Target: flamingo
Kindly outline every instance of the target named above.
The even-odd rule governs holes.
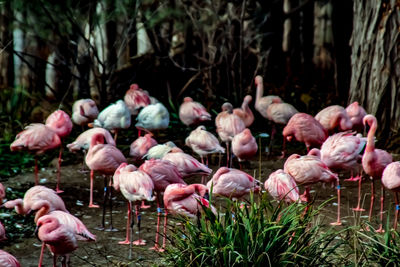
[[[370,130],[368,131],[366,148],[362,158],[362,165],[365,173],[370,176],[371,180],[371,199],[369,215],[369,219],[371,222],[374,200],[375,198],[374,181],[382,178],[382,174],[386,166],[393,161],[392,155],[384,150],[379,149],[375,149],[375,133],[377,129],[377,120],[374,115],[369,114],[363,117],[363,125],[367,124],[370,126]],[[383,216],[384,194],[384,188],[381,182],[381,200],[380,221],[381,221],[379,229],[376,231],[383,232],[382,226]]]
[[[170,118],[169,113],[167,109],[164,105],[160,103],[152,104],[145,107],[141,110],[136,118],[137,122],[135,125],[136,128],[141,129],[148,131],[160,130],[168,128]]]
[[[319,182],[328,183],[337,182],[338,203],[340,207],[340,188],[338,176],[330,170],[324,162],[316,156],[311,155],[301,156],[297,154],[293,154],[289,156],[284,165],[284,172],[289,174],[293,177],[297,184],[305,185],[306,187],[305,193],[302,197],[305,201],[309,202],[309,186]],[[337,221],[330,225],[341,225],[340,214],[340,209],[338,209]]]
[[[3,202],[3,200],[6,196],[5,188],[3,184],[1,182],[0,184],[0,206]]]
[[[159,241],[159,230],[161,210],[159,198],[169,184],[179,183],[186,184],[182,179],[182,177],[177,168],[174,164],[169,161],[160,159],[151,159],[145,161],[138,169],[148,174],[153,181],[154,185],[154,190],[157,194],[156,202],[157,200],[157,227],[155,241],[155,246],[150,248],[159,251],[163,251],[163,247],[165,247],[165,244],[163,244],[162,248],[159,248],[158,239]]]
[[[389,164],[388,164],[384,170],[382,176],[382,182],[383,186],[388,189],[393,191],[395,200],[395,209],[394,226],[395,232],[397,229],[397,224],[398,216],[400,208],[399,204],[398,193],[400,190],[400,162],[393,162]]]
[[[137,115],[139,111],[139,109],[145,107],[151,103],[149,95],[146,91],[139,88],[138,84],[133,84],[129,87],[131,88],[126,92],[124,97],[124,101],[127,107],[129,108],[131,115]]]
[[[72,107],[72,121],[76,124],[82,126],[86,125],[96,119],[99,113],[99,111],[97,107],[95,102],[91,99],[81,99],[76,101],[75,101]]]
[[[285,142],[286,140],[290,142],[294,137],[297,141],[306,143],[305,144],[308,152],[312,146],[318,147],[328,138],[327,132],[319,122],[315,118],[308,114],[304,113],[297,113],[290,119],[286,126],[283,130],[283,135],[284,139],[282,156],[286,155],[285,154]]]
[[[11,267],[20,267],[20,263],[19,262],[14,256],[3,250],[0,250],[0,266]]]
[[[183,124],[187,126],[194,125],[201,123],[205,121],[211,120],[211,116],[206,110],[204,106],[198,102],[193,101],[193,99],[189,97],[185,97],[179,109],[179,117]]]
[[[101,172],[103,175],[112,175],[122,162],[128,162],[120,150],[114,146],[109,144],[104,144],[104,136],[98,133],[93,135],[88,152],[85,159],[87,166],[91,169],[90,178],[90,195],[89,208],[98,208],[99,206],[93,204],[93,185],[94,171]],[[107,195],[109,195],[110,203],[110,209],[112,209],[112,189],[107,187],[106,177],[104,176],[104,183],[105,187],[104,198],[103,213],[102,226],[104,229],[105,221],[105,207]],[[113,229],[112,222],[112,211],[110,211],[111,222],[110,227],[111,231]]]
[[[300,199],[299,194],[299,190],[295,180],[291,175],[286,173],[281,169],[280,169],[270,174],[269,178],[265,181],[264,186],[265,188],[273,198],[279,201],[284,201],[290,203],[299,202]]]
[[[185,140],[185,144],[188,146],[196,153],[201,157],[201,162],[204,164],[203,156],[207,156],[207,166],[208,164],[208,159],[207,155],[214,153],[225,153],[225,149],[221,146],[217,138],[212,134],[206,130],[205,126],[199,126],[194,130],[190,134]]]
[[[358,132],[362,132],[364,131],[363,118],[367,114],[365,110],[362,106],[360,106],[358,102],[353,102],[353,103],[346,107],[346,111],[352,123],[352,129]]]
[[[6,233],[6,231],[4,226],[0,221],[0,243],[7,240]]]
[[[158,144],[150,148],[147,152],[143,157],[143,158],[150,159],[160,159],[168,153],[172,151],[178,152],[178,151],[182,152],[182,150],[175,145],[176,144],[171,141],[169,141],[164,144]]]
[[[367,139],[357,135],[353,132],[340,132],[331,136],[322,144],[320,154],[321,152],[321,160],[332,170],[351,170],[351,178],[345,181],[359,181],[358,194],[358,204],[357,208],[352,209],[359,212],[364,210],[360,208],[361,180],[361,172],[362,168],[361,161],[362,157],[361,153],[365,147]],[[357,176],[353,177],[353,172],[357,172]]]
[[[234,199],[238,199],[243,197],[251,192],[260,192],[260,182],[248,174],[240,170],[224,167],[220,167],[217,171],[212,178],[207,184],[208,189],[211,191],[212,186],[212,194],[226,197]]]
[[[244,160],[252,158],[257,152],[258,148],[255,138],[252,136],[251,131],[247,128],[240,133],[234,136],[232,140],[232,150],[234,155],[238,157],[239,161],[239,163]]]
[[[116,190],[121,190],[122,194],[128,201],[128,215],[126,233],[126,239],[118,244],[129,244],[132,246],[131,238],[129,236],[129,227],[132,236],[132,230],[133,224],[131,224],[132,202],[136,203],[136,218],[139,231],[139,239],[132,244],[139,245],[144,245],[147,243],[142,239],[140,237],[140,223],[141,219],[139,207],[138,202],[144,200],[153,201],[152,192],[154,188],[154,184],[152,180],[149,175],[144,172],[139,170],[133,165],[129,165],[126,163],[122,163],[118,168],[115,173],[113,177],[113,185]],[[129,258],[131,258],[131,249],[130,247]]]
[[[241,118],[234,114],[233,113],[233,106],[227,102],[222,105],[222,112],[217,115],[215,122],[217,128],[216,130],[218,134],[222,141],[226,143],[227,153],[227,166],[229,165],[230,159],[229,144],[232,140],[235,135],[241,132],[245,129],[245,125]]]
[[[338,130],[340,131],[344,131],[351,130],[353,125],[346,111],[342,106],[337,105],[333,105],[325,108],[318,113],[315,117],[316,120],[320,122],[323,127],[329,132],[327,133],[333,133]]]
[[[252,96],[250,95],[246,95],[243,101],[241,108],[235,108],[233,111],[233,113],[242,119],[245,125],[245,127],[250,127],[250,126],[254,121],[254,116],[249,106],[249,104],[252,100]]]
[[[261,77],[259,75],[255,77],[255,85],[257,86],[256,93],[255,109],[265,118],[269,118],[268,117],[267,111],[269,106],[273,103],[283,103],[282,99],[279,96],[271,95],[263,97],[264,88],[262,75]]]
[[[102,110],[93,124],[96,127],[100,127],[115,132],[114,139],[116,142],[119,129],[126,129],[130,127],[131,123],[131,115],[130,111],[126,105],[123,100],[118,100],[117,102],[110,105],[103,110]]]
[[[153,139],[151,134],[146,134],[142,137],[138,137],[130,146],[130,152],[129,154],[135,161],[140,160],[144,157],[144,155],[148,153],[149,149],[157,145],[157,140]]]

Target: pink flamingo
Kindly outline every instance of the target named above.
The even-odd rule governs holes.
[[[397,224],[398,216],[400,208],[399,204],[398,193],[400,190],[400,162],[393,162],[389,164],[388,164],[384,170],[382,176],[382,184],[388,189],[393,191],[395,200],[395,209],[394,226],[395,232],[397,229]]]
[[[235,135],[241,132],[245,129],[245,125],[241,118],[234,114],[233,113],[233,108],[231,104],[226,102],[222,106],[222,112],[218,114],[215,120],[216,130],[218,134],[222,141],[226,143],[227,153],[227,166],[229,165],[231,156],[229,150],[229,144],[232,140]]]
[[[0,184],[0,206],[3,202],[3,200],[6,196],[5,188],[3,184],[1,182]]]
[[[146,134],[142,137],[138,137],[130,146],[130,151],[129,155],[136,161],[141,160],[144,156],[149,150],[151,148],[157,145],[157,140],[153,139],[151,134]]]
[[[283,150],[282,154],[285,155],[285,142],[286,140],[290,142],[294,137],[297,141],[305,143],[308,153],[309,149],[314,146],[318,147],[328,138],[327,132],[319,122],[315,118],[308,114],[304,113],[297,113],[290,119],[286,126],[283,130],[283,135],[284,141],[283,146]]]
[[[297,184],[306,186],[305,194],[301,196],[305,201],[309,202],[309,186],[319,182],[328,183],[337,182],[338,206],[340,206],[340,189],[339,180],[338,176],[329,169],[326,164],[322,161],[316,156],[311,155],[301,156],[297,154],[293,154],[289,156],[284,165],[284,171],[289,174],[293,177]],[[330,225],[341,225],[340,214],[340,209],[338,209],[337,221]]]
[[[111,104],[103,110],[102,110],[93,124],[96,127],[100,127],[115,132],[114,136],[114,140],[117,141],[118,131],[120,129],[126,129],[130,127],[131,123],[131,115],[130,111],[126,105],[123,100],[119,100],[115,103]]]
[[[147,152],[143,157],[143,158],[150,159],[160,159],[164,157],[167,153],[174,152],[184,152],[174,144],[176,143],[171,142],[173,141],[169,141],[163,144],[158,144],[150,148]]]
[[[358,196],[358,204],[357,208],[352,209],[358,211],[364,211],[360,208],[361,182],[361,172],[362,168],[361,163],[362,156],[361,154],[366,144],[366,138],[361,137],[353,132],[340,132],[331,136],[322,144],[320,154],[321,152],[321,160],[332,170],[351,170],[351,178],[345,181],[359,181]],[[357,176],[353,177],[353,172],[357,172]]]
[[[201,123],[205,121],[211,120],[211,116],[206,110],[204,106],[198,102],[193,101],[193,99],[189,97],[185,97],[179,109],[179,117],[183,124],[187,126],[194,125]]]
[[[22,132],[18,133],[14,142],[10,146],[11,151],[29,151],[35,154],[35,185],[38,185],[39,181],[38,176],[38,170],[37,155],[43,154],[45,151],[53,149],[61,146],[61,141],[59,136],[50,128],[43,124],[38,124],[34,123],[27,126]]]
[[[84,126],[96,119],[99,113],[99,111],[97,107],[95,102],[91,99],[81,99],[76,101],[75,101],[72,107],[72,120],[74,123],[83,127]]]
[[[98,208],[99,206],[93,204],[93,185],[94,171],[98,171],[104,175],[112,175],[122,162],[128,162],[120,150],[114,146],[109,144],[104,144],[104,136],[98,133],[93,135],[88,152],[85,159],[87,166],[91,169],[90,178],[90,195],[89,208]],[[105,214],[105,209],[106,199],[109,195],[110,206],[110,210],[112,209],[112,190],[107,186],[106,176],[104,176],[104,196],[103,215],[102,226],[104,229],[105,221],[104,222]],[[111,220],[110,227],[111,231],[113,229],[112,222],[112,211],[110,211],[110,220]],[[111,179],[110,182],[111,185]]]
[[[202,179],[201,183],[204,184],[206,179],[205,177],[209,176],[211,174],[212,170],[205,165],[201,163],[193,157],[185,153],[181,152],[176,152],[172,153],[168,153],[161,159],[166,160],[167,160],[173,163],[178,169],[183,178],[189,177],[195,175],[202,175]]]
[[[263,78],[259,75],[255,77],[255,85],[257,86],[256,95],[255,108],[264,118],[268,118],[268,116],[267,111],[269,106],[273,103],[283,103],[282,99],[279,96],[271,95],[263,97],[264,87],[263,82]]]
[[[367,114],[365,110],[362,106],[360,106],[358,102],[354,102],[347,107],[346,106],[346,111],[353,125],[352,129],[358,132],[361,132],[361,134],[364,130],[363,117]]]
[[[45,125],[55,131],[60,138],[61,142],[58,161],[57,179],[56,192],[58,193],[62,193],[63,191],[59,189],[61,174],[61,164],[62,158],[61,160],[63,149],[62,142],[64,138],[68,136],[71,133],[73,125],[71,120],[68,114],[61,110],[56,110],[47,117]]]
[[[160,130],[168,128],[169,123],[170,119],[169,113],[166,107],[161,103],[154,103],[156,104],[151,104],[142,109],[136,118],[137,122],[135,125],[136,129],[143,130],[149,132],[156,130]],[[139,134],[140,136],[140,131]]]
[[[129,165],[126,163],[122,163],[115,172],[113,179],[113,185],[116,190],[120,190],[125,198],[128,200],[128,216],[126,230],[126,239],[118,244],[128,244],[132,245],[131,239],[129,235],[129,228],[130,230],[130,235],[132,235],[133,228],[133,224],[131,224],[132,200],[136,205],[136,218],[138,226],[139,232],[139,239],[132,244],[139,245],[146,245],[145,241],[140,238],[140,224],[141,220],[140,211],[139,205],[137,203],[144,200],[153,201],[152,192],[154,188],[154,184],[152,180],[149,175],[144,172],[139,170],[133,165]],[[131,258],[131,247],[130,249],[129,257]]]
[[[4,225],[0,222],[0,242],[6,241],[7,240],[6,233]]]
[[[333,133],[336,131],[344,131],[351,130],[353,125],[346,111],[342,106],[337,105],[333,105],[325,108],[318,113],[315,117],[316,120],[320,122],[323,127],[329,132],[327,133]]]
[[[133,84],[129,87],[131,88],[126,92],[124,97],[124,101],[126,105],[129,109],[132,115],[137,115],[139,111],[139,109],[145,107],[151,103],[150,98],[148,92],[140,88],[139,88],[138,84]]]
[[[242,171],[233,168],[221,167],[217,171],[212,178],[207,184],[208,189],[211,191],[212,186],[212,194],[218,195],[234,199],[238,199],[243,197],[251,192],[260,192],[260,182],[248,174]]]
[[[158,240],[159,242],[159,230],[161,210],[160,203],[159,199],[162,191],[163,193],[169,184],[179,183],[186,184],[182,179],[182,177],[177,168],[174,164],[169,161],[165,160],[157,159],[151,159],[146,161],[140,166],[139,170],[146,173],[150,176],[153,181],[154,185],[154,191],[156,191],[157,195],[156,199],[157,203],[157,227],[155,241],[155,245],[152,249],[159,251],[163,251],[163,249],[159,247]],[[166,247],[164,243],[162,247]]]
[[[251,158],[257,153],[258,147],[255,139],[252,135],[250,130],[247,128],[240,133],[234,136],[232,140],[232,150],[234,155],[238,157],[239,163],[240,165],[240,162]]]
[[[194,130],[190,134],[185,140],[185,144],[190,147],[193,151],[201,157],[201,161],[204,165],[203,157],[205,156],[207,160],[207,166],[208,164],[208,159],[207,155],[215,153],[225,153],[225,149],[221,146],[217,138],[212,134],[206,130],[205,126],[199,126]]]
[[[371,222],[373,206],[375,197],[374,182],[377,179],[381,179],[384,170],[386,166],[392,162],[392,155],[384,150],[379,149],[375,149],[375,133],[377,129],[377,121],[374,115],[369,114],[363,117],[363,125],[367,124],[370,126],[370,130],[368,131],[366,148],[362,158],[362,165],[365,173],[370,176],[371,180],[371,199],[369,215],[369,219]],[[380,218],[381,222],[379,227],[378,232],[383,232],[382,226],[383,216],[384,194],[384,188],[381,183],[381,203]]]
[[[284,201],[288,203],[299,202],[300,200],[299,194],[299,190],[295,180],[291,175],[286,173],[281,169],[280,169],[270,174],[269,178],[265,181],[264,186],[265,188],[273,198],[279,201]]]
[[[252,100],[252,96],[250,95],[246,95],[243,101],[241,108],[235,108],[233,111],[233,113],[242,119],[245,125],[245,127],[250,127],[250,126],[254,121],[254,116],[249,106],[249,104]]]
[[[11,267],[20,267],[20,264],[16,258],[12,255],[5,251],[1,250],[0,251],[0,266]]]

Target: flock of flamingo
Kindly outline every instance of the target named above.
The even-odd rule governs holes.
[[[168,128],[169,122],[169,113],[166,107],[134,83],[126,93],[124,99],[110,105],[99,113],[95,102],[90,99],[80,99],[73,104],[72,121],[66,112],[58,109],[48,117],[45,124],[35,123],[28,126],[18,134],[10,147],[12,151],[28,151],[35,154],[35,186],[26,191],[24,199],[8,200],[1,206],[14,209],[20,214],[35,212],[36,234],[43,244],[39,262],[41,267],[45,244],[54,256],[54,267],[59,256],[63,256],[63,266],[69,264],[69,254],[78,247],[77,241],[96,241],[96,236],[91,233],[79,219],[69,213],[60,195],[62,140],[71,133],[74,123],[83,127],[92,127],[80,134],[73,143],[66,145],[71,152],[83,151],[85,162],[90,170],[90,185],[89,208],[99,208],[93,198],[94,171],[104,176],[104,196],[102,228],[105,228],[104,215],[107,200],[111,201],[112,189],[121,192],[128,202],[126,237],[120,244],[130,244],[130,258],[133,245],[145,245],[146,241],[140,238],[141,209],[148,208],[146,201],[157,201],[157,228],[153,250],[164,251],[166,243],[167,213],[178,214],[191,218],[201,216],[202,204],[217,212],[208,200],[209,193],[239,200],[252,192],[261,192],[260,182],[242,170],[231,168],[233,153],[240,162],[252,158],[257,152],[258,146],[249,128],[255,119],[249,105],[253,98],[249,95],[245,96],[242,107],[234,109],[230,103],[224,103],[215,120],[217,134],[226,147],[221,146],[219,140],[201,124],[212,119],[204,106],[189,97],[185,97],[179,111],[179,119],[188,127],[196,127],[184,142],[200,157],[200,161],[186,153],[172,142],[158,144],[152,132]],[[264,117],[273,122],[271,139],[275,136],[277,124],[283,125],[283,143],[282,156],[285,157],[285,142],[295,140],[305,143],[308,155],[291,154],[282,168],[273,172],[265,182],[264,186],[271,196],[279,201],[292,202],[310,201],[310,185],[320,182],[336,184],[338,199],[338,216],[333,225],[340,225],[340,184],[337,172],[351,172],[350,181],[357,181],[359,185],[357,211],[363,211],[360,205],[362,170],[371,178],[371,198],[369,216],[371,220],[375,194],[375,180],[380,180],[382,189],[379,231],[383,231],[382,226],[384,188],[392,190],[395,194],[396,207],[394,225],[396,230],[399,207],[397,192],[400,188],[400,162],[392,162],[392,156],[386,151],[374,147],[377,120],[355,102],[345,108],[335,105],[323,109],[315,117],[300,112],[277,96],[263,96],[263,79],[259,76],[255,77],[256,93],[255,109]],[[37,161],[37,156],[48,150],[60,148],[56,191],[39,184]],[[130,146],[129,161],[117,147],[117,137],[119,130],[130,128],[132,116],[136,116],[138,137]],[[219,168],[208,182],[212,170],[208,166],[208,154],[227,153],[227,166]],[[0,266],[19,266],[18,260],[6,252],[0,250]],[[200,184],[186,184],[184,179],[196,175],[202,176]],[[138,240],[133,241],[133,212],[135,212],[138,229]],[[158,240],[164,206],[163,245]],[[305,186],[305,194],[299,195],[298,184]],[[0,240],[5,237],[5,228],[0,226]],[[366,138],[362,136],[366,124],[370,127]],[[4,187],[0,186],[0,198],[5,198]]]

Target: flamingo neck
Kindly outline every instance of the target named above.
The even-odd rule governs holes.
[[[93,136],[90,144],[90,147],[93,147],[98,144],[104,144],[104,139],[102,135],[101,134],[97,134]]]
[[[257,84],[256,94],[256,98],[255,105],[258,106],[260,101],[263,96],[264,87],[263,85],[263,81],[259,81]]]
[[[47,203],[36,213],[34,221],[36,223],[40,217],[44,216],[45,215],[49,212],[50,208],[49,204]]]
[[[376,121],[372,121],[372,125],[370,125],[370,129],[368,133],[367,138],[366,152],[370,152],[374,151],[375,147],[375,134],[377,127],[377,123]]]

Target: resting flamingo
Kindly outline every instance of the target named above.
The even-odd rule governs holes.
[[[384,170],[382,176],[382,183],[385,187],[386,188],[390,190],[394,193],[395,205],[394,229],[396,232],[397,230],[397,224],[398,216],[400,208],[399,203],[398,193],[400,190],[400,162],[393,162],[389,164],[388,164]]]
[[[251,125],[254,121],[254,116],[249,106],[249,104],[252,100],[252,96],[250,95],[246,95],[243,101],[241,108],[235,108],[233,111],[233,113],[242,119],[244,123],[247,128],[251,126]]]
[[[371,180],[371,198],[369,216],[369,220],[371,221],[374,202],[375,197],[374,182],[376,180],[381,180],[383,172],[386,166],[392,162],[392,155],[384,150],[379,149],[375,149],[375,133],[377,129],[377,121],[374,115],[369,114],[364,116],[363,121],[364,125],[367,124],[370,126],[370,130],[368,131],[366,148],[362,158],[362,165],[365,173],[370,176]],[[376,231],[383,232],[382,226],[383,218],[384,192],[384,188],[381,182],[381,198],[380,221],[381,221],[379,229]]]
[[[198,102],[193,101],[193,99],[189,97],[185,97],[179,109],[179,117],[183,124],[187,126],[195,125],[201,123],[205,121],[211,120],[211,116],[206,110],[204,106]]]
[[[269,178],[265,181],[264,186],[265,188],[273,198],[279,201],[284,201],[288,203],[300,202],[299,190],[295,180],[291,175],[286,173],[281,169],[280,169],[270,174]]]
[[[136,118],[137,122],[135,125],[136,128],[140,130],[144,130],[148,132],[151,132],[155,130],[160,130],[168,128],[169,123],[170,119],[169,113],[167,109],[164,105],[160,103],[151,104],[142,109]]]
[[[72,120],[74,123],[83,127],[84,126],[96,119],[99,113],[99,111],[97,107],[95,102],[91,99],[81,99],[76,101],[75,101],[72,107]]]
[[[336,131],[344,131],[351,130],[352,128],[352,123],[346,111],[342,106],[337,105],[333,105],[325,108],[318,113],[315,117],[316,120],[320,122],[323,127],[331,134],[335,132]]]
[[[360,106],[358,102],[353,102],[353,103],[346,107],[346,111],[352,123],[352,129],[358,132],[362,132],[361,133],[364,131],[364,127],[363,120],[364,116],[368,114],[366,113],[365,109],[361,106]]]
[[[137,115],[139,111],[139,109],[145,107],[151,103],[150,98],[148,92],[140,88],[139,88],[138,84],[132,84],[129,89],[125,94],[124,99],[124,101],[126,105],[130,111],[131,115]]]
[[[0,266],[11,267],[20,267],[20,263],[19,262],[14,256],[3,250],[0,250]]]
[[[179,152],[177,151],[182,152],[182,150],[175,145],[176,144],[171,141],[169,141],[163,144],[157,144],[151,147],[143,157],[143,158],[150,159],[159,159],[163,158],[166,154],[172,151]]]
[[[232,150],[234,155],[238,157],[240,168],[242,168],[241,163],[242,161],[247,160],[251,158],[257,153],[258,147],[255,139],[252,135],[250,130],[247,128],[240,133],[234,136],[232,140]]]
[[[157,145],[157,140],[153,139],[151,134],[146,134],[143,136],[141,136],[136,139],[130,146],[130,151],[129,155],[133,158],[134,161],[139,161],[148,153],[149,149]]]

